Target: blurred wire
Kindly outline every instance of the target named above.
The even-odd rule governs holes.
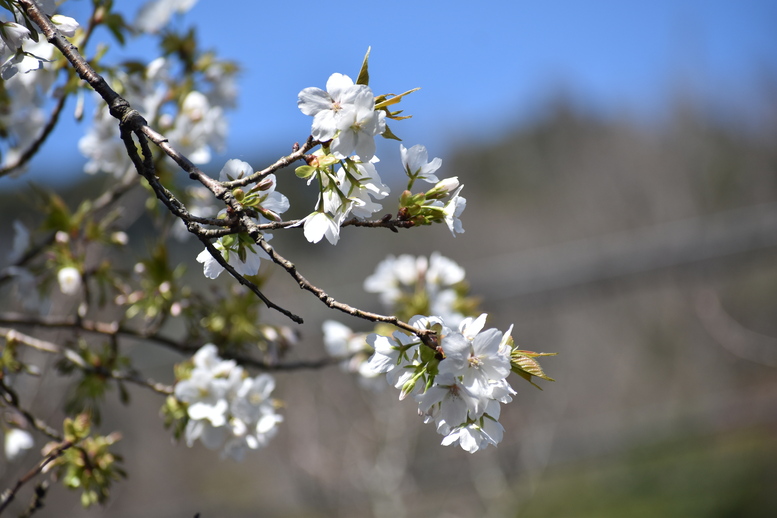
[[[483,259],[478,268],[468,273],[471,283],[478,286],[478,292],[488,293],[489,300],[511,299],[528,295],[567,289],[673,267],[690,265],[704,261],[721,259],[737,254],[755,251],[777,246],[777,203],[769,203],[627,231],[530,250],[499,255]]]

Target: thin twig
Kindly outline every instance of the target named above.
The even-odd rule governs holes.
[[[40,134],[18,158],[15,163],[10,164],[0,169],[0,177],[4,176],[11,173],[25,165],[36,154],[58,123],[59,116],[65,104],[68,94],[63,93],[50,115],[49,119]]]
[[[320,143],[310,136],[305,143],[291,154],[278,160],[273,164],[261,171],[256,172],[251,175],[235,180],[221,183],[227,189],[233,189],[237,187],[241,187],[253,183],[257,183],[267,176],[285,167],[298,160],[304,158],[305,154]]]
[[[205,246],[211,256],[241,284],[247,287],[253,292],[270,308],[275,309],[289,318],[296,323],[303,324],[303,319],[299,316],[279,306],[268,299],[259,289],[255,284],[236,271],[224,258],[220,251],[215,248],[206,237],[199,235],[197,236]]]
[[[276,252],[263,238],[262,234],[246,215],[240,221],[246,228],[249,234],[254,240],[270,257],[276,263],[285,269],[301,288],[313,294],[329,307],[359,318],[374,322],[385,322],[416,335],[427,345],[436,350],[437,346],[434,339],[434,332],[427,330],[420,330],[394,316],[390,316],[364,311],[336,300],[321,289],[313,285],[299,272],[294,264]]]
[[[30,426],[52,439],[56,441],[63,441],[62,437],[57,431],[42,420],[36,417],[30,412],[20,405],[18,394],[9,386],[5,382],[2,376],[0,376],[0,391],[2,394],[2,398],[5,403],[11,406],[23,416]]]
[[[68,449],[75,445],[69,441],[64,441],[46,456],[31,470],[17,481],[13,488],[10,488],[4,492],[0,498],[0,512],[1,514],[14,498],[23,485],[31,480],[43,471],[44,468],[51,462],[55,460],[63,454]]]
[[[185,341],[179,342],[156,333],[150,334],[124,327],[115,322],[102,322],[87,320],[80,320],[73,317],[31,316],[13,313],[0,313],[0,324],[20,325],[40,327],[77,329],[83,331],[110,336],[121,336],[146,340],[183,354],[192,354],[201,348],[197,345],[192,345]],[[270,363],[247,356],[226,352],[221,354],[226,358],[235,360],[242,365],[266,371],[284,371],[322,368],[336,363],[342,359],[326,357],[317,359],[283,363]],[[39,350],[56,354],[60,354],[60,346],[43,341],[38,341],[34,347]],[[6,335],[11,330],[0,327],[0,335]]]
[[[14,329],[0,328],[0,335],[4,336],[7,341],[15,341],[44,352],[62,355],[67,360],[85,372],[101,375],[119,381],[126,381],[150,389],[155,392],[166,395],[172,394],[172,387],[149,379],[145,379],[133,372],[122,372],[92,365],[85,361],[79,354],[72,350],[54,343],[29,336]]]

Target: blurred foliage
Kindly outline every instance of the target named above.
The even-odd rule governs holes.
[[[702,437],[694,436],[676,438],[644,446],[637,446],[622,453],[601,458],[594,462],[587,460],[551,468],[543,475],[537,491],[514,516],[522,518],[609,518],[690,518],[749,518],[777,516],[777,441],[773,429],[755,428]]]

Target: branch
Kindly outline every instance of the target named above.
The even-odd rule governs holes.
[[[58,123],[58,119],[61,112],[64,107],[67,98],[67,94],[63,93],[54,109],[53,109],[49,119],[42,132],[18,158],[15,163],[10,164],[0,169],[0,177],[1,177],[13,172],[23,166],[36,154]]]
[[[390,316],[364,311],[344,303],[338,302],[323,290],[313,285],[299,272],[294,264],[280,255],[265,241],[261,232],[253,222],[244,214],[241,218],[241,223],[245,226],[248,233],[254,240],[270,257],[274,262],[284,268],[295,280],[300,288],[312,293],[329,307],[359,318],[374,322],[384,322],[416,335],[428,346],[436,350],[437,346],[434,333],[428,330],[420,330],[403,321],[399,320],[396,316]]]
[[[126,381],[149,389],[160,394],[167,395],[174,393],[172,387],[167,385],[155,382],[149,379],[144,379],[135,373],[130,373],[98,367],[88,363],[78,354],[74,351],[70,349],[48,341],[38,339],[19,332],[14,329],[9,329],[0,327],[0,335],[3,335],[7,341],[15,341],[44,352],[62,355],[67,360],[85,372],[97,374],[119,381]]]
[[[397,228],[410,228],[415,226],[412,221],[397,219],[391,219],[391,214],[387,214],[378,220],[360,220],[354,217],[343,222],[340,226],[345,227],[349,226],[375,228],[387,228],[394,232],[398,232]],[[300,224],[303,220],[293,220],[255,224],[256,229],[264,231],[267,230],[274,230],[292,228],[302,228]]]
[[[252,174],[246,177],[231,181],[221,183],[227,189],[232,189],[260,181],[267,176],[285,167],[298,160],[302,159],[307,152],[314,147],[321,143],[315,140],[310,136],[302,147],[297,144],[295,144],[293,153],[280,159],[273,164],[261,171]]]
[[[123,336],[155,342],[164,347],[185,354],[192,354],[199,350],[199,346],[194,346],[184,342],[179,342],[158,334],[148,334],[121,326],[116,322],[101,322],[78,319],[74,317],[35,317],[13,313],[0,313],[0,323],[4,324],[34,326],[54,328],[70,328],[110,336]],[[342,358],[323,357],[319,359],[282,363],[269,363],[247,356],[227,353],[222,354],[225,358],[234,360],[243,365],[267,371],[284,371],[321,368],[340,362]],[[41,341],[35,346],[22,342],[42,351],[54,353],[59,353],[60,346],[47,342]],[[9,330],[17,334],[12,336],[25,336],[17,331],[0,328],[0,335],[6,334]]]
[[[241,284],[247,287],[253,292],[270,308],[275,309],[289,318],[296,323],[303,324],[303,319],[299,316],[277,305],[268,299],[259,289],[255,284],[236,271],[224,258],[222,254],[214,247],[206,237],[198,235],[199,239],[205,246],[211,256]]]
[[[2,513],[14,498],[23,485],[42,472],[47,465],[58,458],[68,449],[75,445],[69,441],[64,441],[46,456],[31,470],[17,481],[13,488],[10,488],[4,492],[0,498],[0,513]]]

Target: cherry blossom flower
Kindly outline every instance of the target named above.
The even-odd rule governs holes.
[[[32,435],[27,431],[17,428],[12,428],[6,431],[4,442],[4,450],[6,459],[10,462],[18,458],[25,451],[31,449],[34,445],[34,441]]]
[[[57,27],[62,34],[67,37],[73,37],[80,25],[74,18],[67,16],[57,14],[53,16],[52,15],[51,20]]]
[[[78,269],[72,266],[60,268],[57,274],[58,281],[61,292],[66,295],[73,295],[77,294],[81,287],[82,280],[81,275]]]
[[[187,156],[194,164],[205,164],[211,160],[211,150],[221,151],[225,145],[227,130],[227,124],[221,107],[212,105],[206,96],[201,92],[194,90],[185,97],[174,123],[174,127],[167,135],[168,139],[175,143],[178,150]]]
[[[13,22],[0,22],[0,37],[5,45],[11,53],[15,53],[22,48],[24,42],[31,39],[31,34],[28,28],[20,24]]]
[[[450,199],[445,205],[443,209],[444,215],[444,219],[453,236],[456,237],[456,233],[463,233],[465,231],[459,218],[466,206],[466,199],[460,196],[460,193],[463,188],[463,184],[455,192]]]
[[[385,131],[385,113],[374,109],[374,98],[371,90],[367,88],[359,91],[355,97],[352,105],[346,107],[342,111],[337,124],[339,131],[330,146],[331,152],[338,158],[345,158],[351,155],[358,155],[363,160],[369,160],[373,158],[376,148],[374,137],[381,134]]]
[[[406,173],[411,180],[411,187],[413,182],[418,179],[431,183],[435,183],[439,181],[434,172],[441,167],[443,161],[439,158],[434,158],[430,163],[428,159],[428,153],[426,147],[422,145],[415,145],[408,149],[400,144],[400,150],[401,160]]]
[[[360,219],[368,218],[382,209],[382,205],[372,199],[382,199],[389,195],[390,190],[383,182],[373,162],[362,162],[359,156],[354,156],[353,161],[349,161],[350,167],[339,169],[336,175],[336,184],[341,192],[351,201],[350,212],[354,216]]]
[[[428,258],[422,256],[416,257],[405,253],[397,257],[390,255],[378,264],[375,272],[364,281],[364,290],[377,293],[388,310],[393,310],[393,306],[405,297],[411,297],[418,293],[425,293],[428,298],[429,313],[439,316],[450,325],[456,326],[464,317],[455,307],[461,297],[456,291],[456,286],[464,280],[464,270],[453,261],[436,252]]]
[[[483,415],[479,418],[449,431],[445,435],[441,444],[446,446],[458,442],[462,449],[470,453],[474,453],[485,448],[489,445],[496,445],[502,440],[504,432],[504,428],[498,421],[500,408],[497,402],[491,401]]]
[[[447,373],[438,375],[435,379],[435,384],[429,388],[423,393],[414,397],[419,405],[419,411],[431,416],[436,420],[449,425],[453,422],[454,426],[467,422],[468,417],[475,418],[481,416],[485,406],[484,401],[478,394],[474,393],[453,375]]]
[[[372,91],[365,85],[356,85],[349,76],[337,73],[330,76],[327,82],[326,91],[313,87],[303,89],[298,95],[298,106],[302,113],[314,117],[311,133],[314,139],[321,141],[327,141],[332,139],[340,128],[340,122],[343,116],[343,111],[352,108],[361,92],[367,92],[372,98]],[[374,100],[373,105],[372,110],[374,110]]]
[[[193,367],[190,377],[176,383],[174,394],[177,399],[187,404],[188,421],[185,431],[186,444],[190,446],[198,439],[209,449],[223,448],[222,455],[242,460],[247,450],[255,450],[267,444],[277,431],[277,426],[284,418],[275,412],[275,404],[270,395],[275,387],[275,380],[268,374],[261,374],[254,378],[248,377],[243,368],[230,360],[221,360],[214,344],[206,344],[193,357]]]
[[[303,218],[297,225],[304,225],[303,233],[306,239],[312,243],[317,243],[325,236],[331,245],[336,245],[339,239],[340,225],[345,215],[338,217],[338,221],[327,213],[316,211]]]
[[[276,191],[276,177],[273,173],[263,178],[260,184],[260,189],[252,189],[251,194],[256,200],[252,206],[269,215],[275,219],[281,219],[278,215],[284,213],[289,209],[290,205],[288,198],[282,194]],[[254,172],[253,168],[248,163],[238,159],[230,159],[225,164],[219,174],[219,179],[223,182],[241,179],[252,175]]]
[[[222,253],[222,257],[241,275],[256,275],[261,265],[261,259],[269,260],[270,258],[264,250],[254,243],[248,244],[242,241],[230,246],[224,244],[226,238],[221,238],[212,244],[213,246]],[[197,262],[203,263],[203,271],[205,276],[211,279],[215,279],[224,271],[224,267],[213,257],[206,248],[196,258]],[[273,237],[269,234],[265,234],[264,238],[267,242]]]
[[[482,330],[486,315],[482,314],[478,319],[467,318],[459,325],[459,333],[451,332],[445,335],[440,343],[446,358],[439,363],[439,374],[449,373],[460,378],[467,387],[478,393],[491,396],[489,381],[501,381],[509,375],[511,369],[509,354],[505,354],[501,348],[502,333],[496,329]]]

